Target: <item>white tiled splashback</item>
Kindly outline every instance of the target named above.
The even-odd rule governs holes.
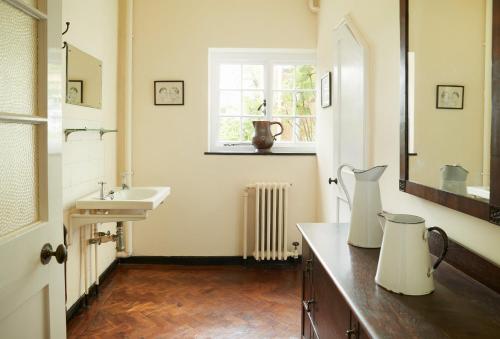
[[[98,132],[78,132],[70,134],[67,141],[63,143],[63,200],[65,209],[73,207],[77,199],[98,190],[98,182],[104,180],[105,166],[105,150],[104,141],[101,141]],[[101,128],[101,121],[79,119],[73,118],[65,118],[63,122],[63,128]]]

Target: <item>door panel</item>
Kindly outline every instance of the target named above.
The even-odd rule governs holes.
[[[48,289],[44,288],[30,298],[14,313],[12,313],[0,322],[0,327],[4,333],[13,334],[8,336],[10,338],[36,338],[38,337],[49,338],[50,332],[50,326],[48,320]],[[26,316],[29,320],[29,326],[26,326]]]
[[[55,248],[63,242],[62,227],[61,144],[62,139],[61,120],[62,79],[61,72],[62,53],[61,48],[61,0],[37,1],[37,9],[22,0],[0,0],[0,258],[1,262],[0,279],[0,333],[2,338],[65,338],[64,267],[53,258],[46,266],[40,261],[40,252],[45,243],[50,243]]]
[[[333,143],[333,168],[335,172],[341,164],[348,163],[357,168],[365,168],[367,164],[367,134],[366,130],[368,97],[367,88],[367,48],[364,41],[351,21],[346,16],[334,32],[334,58],[333,87],[335,91],[334,96],[334,111],[333,128],[334,134]],[[336,199],[337,222],[350,222],[350,210],[343,193],[337,186]],[[352,198],[354,183],[353,176],[345,173],[344,178]]]

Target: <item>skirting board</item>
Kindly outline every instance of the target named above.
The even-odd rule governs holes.
[[[298,259],[288,258],[287,260],[279,261],[281,260],[269,261],[265,260],[261,261],[257,261],[252,257],[245,259],[241,256],[212,256],[208,257],[192,256],[131,256],[133,257],[121,258],[119,260],[120,264],[150,264],[173,265],[232,265],[255,266],[286,267],[290,267],[291,265],[295,265],[301,262],[301,255]]]

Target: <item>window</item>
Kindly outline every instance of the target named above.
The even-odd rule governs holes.
[[[252,122],[256,120],[269,120],[281,122],[284,129],[283,134],[277,137],[272,150],[286,152],[315,152],[316,102],[316,85],[315,52],[308,50],[231,49],[209,49],[210,71],[209,79],[210,117],[210,151],[235,152],[253,152],[251,141],[254,130]],[[273,133],[279,132],[279,126],[273,125]]]

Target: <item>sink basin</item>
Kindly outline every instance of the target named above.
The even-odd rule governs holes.
[[[120,188],[113,188],[114,194],[113,199],[107,198],[104,200],[99,199],[99,192],[96,192],[77,201],[76,206],[77,209],[95,210],[152,210],[158,207],[167,197],[170,193],[170,187],[132,187],[132,188],[124,190]]]
[[[116,222],[139,221],[147,219],[151,210],[155,209],[166,200],[171,191],[170,187],[162,186],[156,187],[134,187],[124,190],[120,187],[111,189],[115,192],[112,200],[109,195],[105,200],[100,200],[100,193],[96,192],[76,201],[76,209],[72,210],[70,214],[69,221],[68,244],[72,243],[72,228],[79,227],[92,224]]]
[[[490,187],[482,186],[468,186],[467,189],[467,193],[475,196],[481,198],[489,200],[490,198]]]

